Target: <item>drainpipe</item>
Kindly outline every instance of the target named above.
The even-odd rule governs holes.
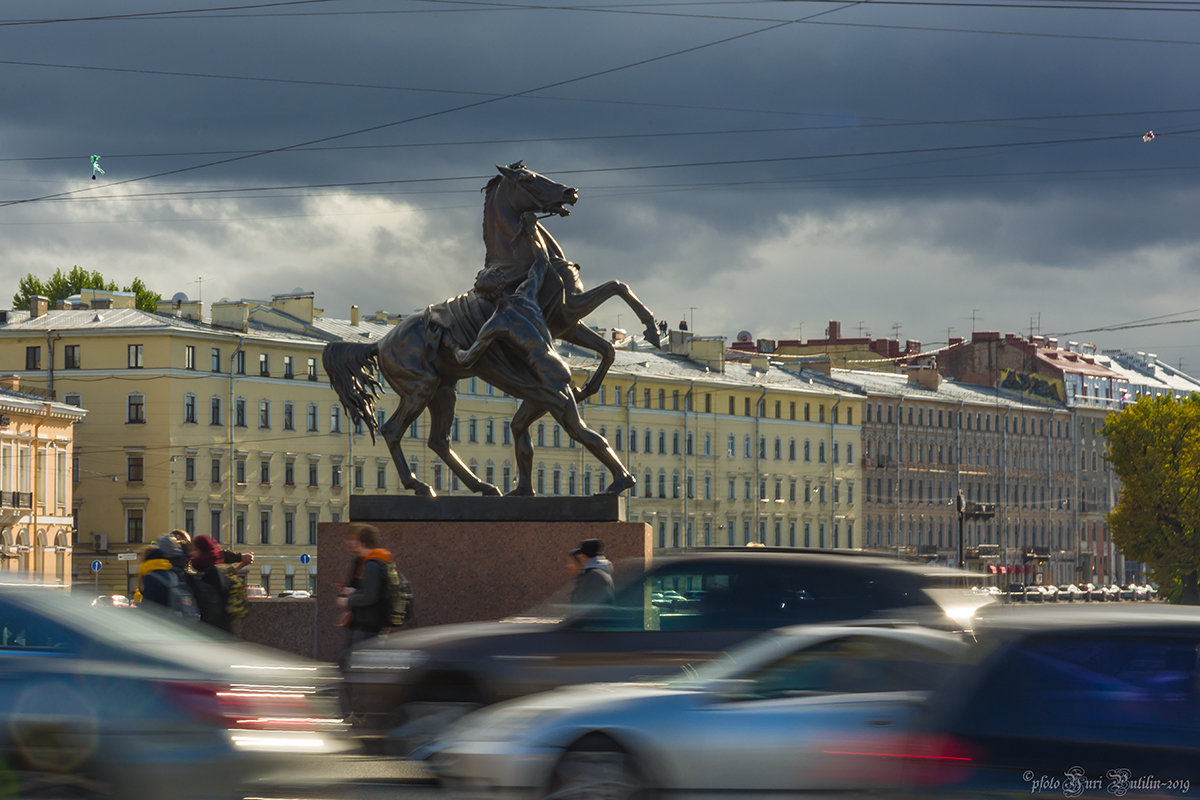
[[[688,544],[688,476],[687,457],[688,411],[694,391],[695,381],[691,380],[689,384],[689,388],[684,397],[683,418],[683,449],[682,453],[683,471],[682,478],[683,484],[682,488],[683,502],[683,551],[686,552]]]
[[[955,497],[959,496],[962,492],[961,477],[961,461],[962,455],[961,436],[961,432],[963,428],[963,411],[965,404],[965,400],[961,400],[959,409],[955,426],[955,448],[954,457],[956,470],[955,481]]]
[[[754,408],[754,437],[753,442],[754,464],[754,489],[753,493],[754,501],[754,540],[765,545],[765,535],[760,540],[760,506],[763,498],[759,497],[760,465],[759,461],[760,415],[759,410],[761,406],[765,411],[765,396],[768,390],[763,386],[761,395]]]
[[[838,395],[831,409],[830,420],[830,503],[831,526],[830,529],[831,541],[836,529],[836,505],[833,501],[834,497],[833,489],[836,483],[836,462],[833,456],[835,449],[835,443],[834,438],[837,415],[837,410],[840,404],[842,398]]]
[[[230,502],[228,516],[229,531],[225,544],[232,547],[235,539],[236,489],[236,461],[234,432],[235,414],[235,363],[238,353],[242,352],[244,345],[245,337],[239,337],[238,344],[229,361],[229,398],[227,411],[230,464],[229,483],[229,498]]]
[[[906,398],[902,395],[896,407],[897,411],[896,421],[895,444],[896,497],[895,520],[895,544],[897,558],[900,554],[900,538],[901,534],[900,513],[900,506],[902,495],[900,475],[901,454],[900,445],[900,428],[903,405]]]
[[[48,376],[47,389],[50,398],[55,398],[54,385],[54,352],[52,340],[52,336],[55,332],[48,329],[45,335],[46,341]],[[54,335],[55,340],[62,337],[59,335]]]

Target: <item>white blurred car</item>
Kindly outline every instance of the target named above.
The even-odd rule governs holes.
[[[659,792],[682,797],[796,796],[799,792],[866,790],[888,786],[895,774],[881,772],[877,753],[902,739],[927,692],[946,678],[970,647],[961,636],[916,627],[806,626],[769,632],[720,659],[669,681],[654,683],[595,684],[563,688],[504,703],[464,717],[424,751],[428,766],[458,796],[472,795],[543,798],[635,798]]]
[[[337,708],[338,677],[333,667],[234,640],[212,628],[148,608],[118,608],[56,590],[6,579],[0,588],[0,796],[20,798],[191,798],[242,797],[246,784],[317,756],[353,750]]]

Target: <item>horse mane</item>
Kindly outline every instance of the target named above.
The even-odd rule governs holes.
[[[481,192],[490,197],[491,194],[499,184],[499,183],[503,178],[503,176],[498,174],[496,176],[492,177],[484,187],[482,187]]]

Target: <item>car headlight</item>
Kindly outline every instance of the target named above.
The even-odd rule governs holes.
[[[349,669],[374,670],[400,670],[414,668],[428,659],[428,655],[424,652],[419,650],[400,650],[367,648],[354,651],[351,655],[349,661]]]

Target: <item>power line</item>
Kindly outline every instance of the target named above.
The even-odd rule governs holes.
[[[338,0],[286,0],[281,2],[261,3],[259,4],[176,10],[87,16],[83,17],[46,18],[23,20],[0,20],[0,27],[8,27],[81,22],[110,21],[169,17],[185,15],[193,15],[213,11],[229,11],[243,9],[254,9],[301,5],[322,4]]]
[[[730,36],[618,66],[600,70],[498,97],[489,98],[447,109],[426,113],[395,121],[248,154],[161,172],[155,174],[113,182],[110,186],[122,185],[196,170],[340,139],[458,112],[525,95],[657,62],[772,31],[803,20],[810,19],[855,5],[865,0],[853,0],[841,6],[794,20]],[[30,198],[0,202],[0,208],[20,204],[29,203],[93,191],[91,187]]]

